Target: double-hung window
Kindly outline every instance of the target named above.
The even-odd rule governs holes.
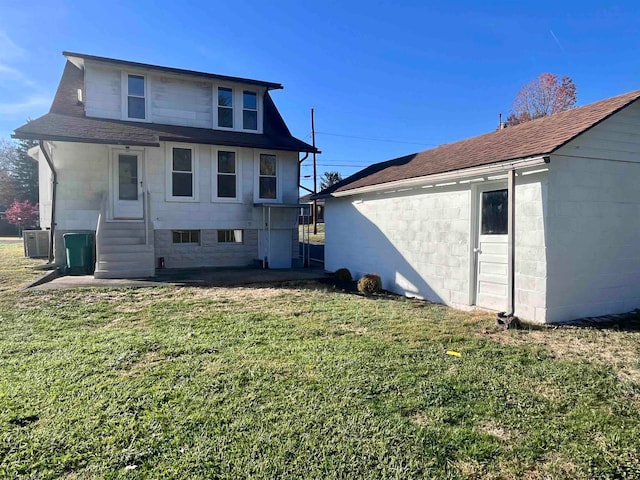
[[[233,91],[231,88],[223,87],[218,87],[218,127],[227,128],[233,128]]]
[[[196,177],[197,179],[198,168],[195,148],[179,144],[169,144],[167,148],[167,200],[180,201],[198,201]]]
[[[238,168],[236,156],[236,152],[232,151],[218,150],[215,159],[215,167],[216,177],[214,181],[216,186],[215,199],[234,200],[238,198],[238,189],[237,184]]]
[[[145,79],[145,77],[140,75],[131,75],[127,75],[127,102],[126,106],[127,110],[127,118],[132,119],[139,119],[143,120],[146,119]]]
[[[243,130],[257,130],[258,126],[257,97],[257,93],[252,91],[245,90],[243,93]]]
[[[277,199],[277,159],[276,155],[270,154],[260,154],[259,169],[259,199],[269,199],[273,200]]]

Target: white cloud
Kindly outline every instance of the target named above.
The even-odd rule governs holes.
[[[51,102],[51,98],[45,95],[35,94],[37,95],[32,95],[23,100],[12,103],[0,103],[0,114],[5,115],[14,115],[22,113],[26,113],[37,108],[48,107]]]
[[[7,60],[19,58],[22,58],[26,56],[26,51],[13,42],[5,32],[0,30],[0,59]]]
[[[37,84],[31,80],[19,70],[13,67],[0,63],[0,80],[4,79],[21,83],[35,89],[37,88]]]

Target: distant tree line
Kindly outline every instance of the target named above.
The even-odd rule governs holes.
[[[0,140],[0,212],[7,212],[6,220],[22,228],[35,227],[38,223],[37,215],[38,189],[38,163],[27,155],[28,150],[37,144],[37,141],[25,140],[15,141]]]

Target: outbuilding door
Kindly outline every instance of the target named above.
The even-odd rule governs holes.
[[[476,245],[474,249],[476,266],[475,299],[475,304],[479,307],[500,311],[506,311],[508,302],[508,191],[506,185],[498,184],[480,186],[477,191],[478,219]]]
[[[141,152],[119,150],[113,152],[112,165],[111,195],[112,207],[112,217],[115,219],[143,219],[142,171],[143,165]]]

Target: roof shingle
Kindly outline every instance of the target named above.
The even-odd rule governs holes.
[[[396,181],[420,177],[512,160],[550,154],[574,138],[640,98],[640,90],[635,91],[511,127],[409,155],[372,165],[319,193],[318,196],[326,196],[334,193]]]

